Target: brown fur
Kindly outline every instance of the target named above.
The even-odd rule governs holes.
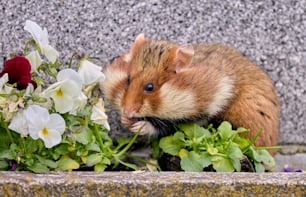
[[[262,127],[263,131],[255,145],[266,146],[276,145],[278,140],[280,105],[277,94],[272,82],[265,72],[234,49],[220,44],[205,44],[181,46],[176,44],[164,41],[149,41],[142,35],[137,37],[129,53],[123,55],[106,68],[106,80],[102,85],[106,96],[120,111],[122,115],[131,119],[145,117],[155,117],[168,120],[197,120],[202,117],[207,117],[219,120],[227,120],[232,123],[235,128],[240,127],[251,128],[250,138]],[[154,91],[147,93],[144,89],[148,83],[154,84]]]

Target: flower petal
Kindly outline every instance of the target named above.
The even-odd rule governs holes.
[[[57,81],[62,81],[67,79],[72,80],[78,85],[79,89],[82,89],[82,79],[80,75],[75,70],[71,69],[63,69],[65,70],[61,70],[58,74],[57,77]]]
[[[92,111],[91,117],[90,117],[93,122],[97,124],[103,125],[107,130],[110,130],[110,127],[108,122],[108,118],[105,112],[104,106],[103,104],[103,100],[101,99],[100,98],[97,104],[93,106]]]
[[[74,99],[74,105],[72,109],[70,110],[70,114],[76,115],[76,113],[80,110],[84,108],[87,102],[87,98],[86,95],[85,96],[82,92],[79,97],[78,95],[78,97]]]
[[[28,123],[29,131],[30,136],[34,139],[37,139],[38,137],[38,133],[46,124],[49,120],[49,114],[48,110],[44,108],[37,105],[31,105],[24,111],[24,115]]]
[[[9,81],[9,78],[8,73],[5,73],[0,79],[0,89],[2,89],[5,84]]]
[[[48,34],[46,29],[43,30],[38,24],[30,20],[26,20],[25,26],[24,29],[30,33],[35,41],[39,46],[49,44],[48,38]]]
[[[23,113],[23,111],[19,111],[13,118],[10,123],[8,127],[10,129],[18,133],[23,137],[25,137],[29,134],[27,121]]]
[[[32,52],[27,55],[26,58],[30,61],[31,67],[31,72],[36,72],[39,66],[41,65],[42,61],[42,60],[37,50],[36,50]]]
[[[31,67],[30,63],[28,59],[22,56],[16,56],[12,58],[6,61],[5,60],[5,65],[3,70],[0,74],[0,76],[3,76],[6,72],[8,75],[10,84],[14,84],[17,83],[17,88],[20,89],[24,89],[27,87],[28,83],[31,83],[32,79],[31,80],[31,75],[30,70],[31,72]]]
[[[40,130],[38,136],[39,134],[39,138],[40,138],[44,141],[46,148],[51,148],[56,145],[57,145],[61,142],[62,138],[60,133],[56,130],[52,128],[52,129],[47,128],[47,130],[48,134],[46,134],[45,135],[44,130]]]
[[[42,52],[51,63],[56,63],[54,62],[58,59],[59,55],[58,51],[51,46],[49,45],[41,45],[41,47],[40,47]]]
[[[53,99],[55,106],[56,111],[60,113],[64,113],[68,112],[72,110],[74,105],[74,101],[72,97],[71,96],[67,94],[63,94],[63,96],[51,96]]]
[[[102,68],[85,59],[82,59],[80,63],[80,67],[78,71],[82,79],[84,85],[88,85],[98,81],[103,80],[105,79],[105,75],[101,72]]]
[[[63,118],[63,117],[58,114],[51,114],[50,117],[50,119],[46,126],[47,128],[51,128],[55,130],[60,134],[63,134],[66,128],[66,124],[64,119]]]

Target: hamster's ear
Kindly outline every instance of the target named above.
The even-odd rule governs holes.
[[[175,69],[176,73],[182,72],[180,71],[185,68],[189,65],[191,64],[192,59],[194,55],[194,49],[192,45],[190,44],[186,45],[183,45],[178,48],[177,49],[176,51],[174,63],[175,63]]]
[[[149,39],[146,39],[144,34],[142,33],[138,35],[135,40],[129,52],[130,53],[127,53],[124,57],[124,61],[129,62],[131,61],[132,57],[135,52],[136,50],[137,52],[137,48],[146,42]]]

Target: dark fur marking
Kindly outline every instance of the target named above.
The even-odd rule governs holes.
[[[261,116],[266,117],[270,119],[270,116],[263,112],[264,111],[257,110],[258,112]]]

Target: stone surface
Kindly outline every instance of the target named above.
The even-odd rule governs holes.
[[[304,170],[306,173],[306,154],[304,153],[297,153],[290,155],[286,155],[278,153],[274,156],[276,164],[275,171],[279,172],[284,171],[284,168],[288,166],[296,170],[299,169]]]
[[[184,173],[166,172],[160,173],[136,172],[132,173],[128,172],[109,172],[99,173],[77,172],[44,175],[27,173],[0,172],[0,196],[96,196],[135,196],[139,197],[156,196],[166,197],[185,196],[199,196],[203,197],[208,196],[259,196],[263,197],[280,196],[306,196],[306,173],[266,173],[262,174],[248,173]]]
[[[207,41],[219,42],[231,45],[237,48],[245,55],[265,69],[274,81],[282,101],[282,112],[280,144],[306,144],[306,78],[306,69],[305,65],[306,59],[306,1],[296,0],[289,1],[285,0],[271,0],[263,1],[239,0],[235,1],[227,0],[217,2],[212,0],[205,1],[165,0],[140,1],[134,0],[113,0],[97,1],[85,0],[79,1],[65,0],[59,1],[55,0],[49,1],[32,0],[26,1],[19,0],[11,1],[1,0],[0,7],[0,57],[8,56],[11,52],[21,50],[26,40],[30,39],[30,35],[22,29],[27,18],[35,21],[42,26],[48,29],[50,42],[59,51],[61,56],[66,60],[76,51],[91,53],[99,65],[104,66],[110,62],[113,57],[117,56],[127,50],[137,34],[143,32],[149,37],[155,39],[167,39],[181,43],[191,43]],[[118,126],[115,122],[112,127],[118,130]]]
[[[306,171],[306,146],[302,145],[284,145],[280,151],[274,156],[276,164],[275,169],[276,172],[282,172],[286,166],[289,167],[296,169],[301,169],[305,171]]]

